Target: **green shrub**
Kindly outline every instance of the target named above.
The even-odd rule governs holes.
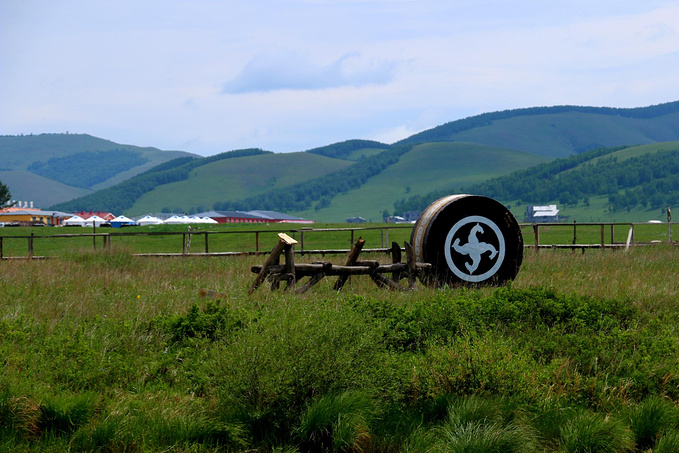
[[[667,399],[654,396],[643,401],[629,410],[627,415],[637,448],[643,450],[653,448],[658,438],[675,423],[679,422],[679,409],[675,408],[673,403]]]
[[[218,390],[223,410],[229,417],[242,420],[250,426],[254,437],[263,441],[272,437],[287,438],[310,403],[318,398],[335,392],[356,391],[369,395],[379,392],[388,399],[392,388],[400,390],[406,375],[407,362],[399,363],[389,355],[380,341],[382,334],[356,312],[342,305],[325,302],[286,301],[279,306],[263,310],[257,322],[238,332],[229,344],[222,344],[216,354],[214,368],[209,371],[214,380],[213,384]]]
[[[370,422],[374,412],[374,404],[370,396],[358,392],[347,391],[340,393],[333,393],[322,396],[313,402],[305,412],[297,431],[305,451],[327,451],[340,452],[361,450],[361,445],[367,442],[370,438]]]
[[[447,420],[439,427],[435,429],[438,440],[437,445],[440,451],[474,453],[491,452],[504,453],[537,451],[537,439],[532,429],[514,419],[513,411],[505,412],[502,400],[472,397],[454,401],[451,405]]]
[[[652,451],[655,453],[675,453],[679,451],[679,430],[675,429],[668,432],[660,438],[657,442],[654,450]]]
[[[169,335],[172,342],[180,342],[189,338],[204,338],[210,340],[214,340],[234,331],[242,327],[244,323],[244,317],[242,313],[236,313],[228,307],[221,305],[220,300],[207,302],[205,308],[201,311],[197,304],[193,304],[189,309],[188,313],[184,315],[175,315],[160,319],[160,321]]]
[[[96,398],[92,395],[85,393],[80,395],[70,396],[57,396],[46,399],[39,407],[39,413],[38,428],[42,435],[52,435],[56,437],[64,435],[70,435],[86,423],[94,411]]]
[[[613,453],[631,451],[634,445],[632,435],[619,420],[602,414],[581,410],[565,421],[560,434],[560,443],[561,451],[568,453],[590,452],[595,453]]]

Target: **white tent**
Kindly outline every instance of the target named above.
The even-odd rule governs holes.
[[[160,219],[149,215],[146,215],[136,221],[136,224],[141,226],[150,225],[156,225],[161,224],[164,222]]]
[[[83,226],[85,225],[85,221],[82,217],[75,215],[75,216],[68,218],[62,223],[66,226]]]
[[[182,224],[186,223],[182,218],[176,215],[174,215],[164,220],[162,223],[167,224]]]
[[[189,219],[189,223],[194,224],[217,224],[218,222],[208,217],[202,217],[195,215],[197,216],[190,216]]]
[[[135,223],[133,220],[123,215],[120,215],[111,220],[110,222],[112,226],[117,228],[122,226],[125,225],[134,225]]]
[[[108,221],[96,215],[93,215],[84,220],[84,225],[82,226],[91,226],[98,227],[102,225],[100,224],[107,223],[108,223]]]

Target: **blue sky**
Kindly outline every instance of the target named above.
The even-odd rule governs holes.
[[[354,138],[393,142],[437,125],[485,112],[533,106],[570,105],[637,107],[679,100],[679,1],[561,0],[271,0],[267,1],[167,0],[0,0],[0,135],[58,132],[86,133],[125,144],[182,150],[204,155],[254,146],[276,152],[300,151]]]

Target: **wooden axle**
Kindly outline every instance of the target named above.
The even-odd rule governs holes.
[[[363,239],[359,238],[350,252],[345,265],[335,265],[327,261],[295,264],[292,248],[296,241],[288,236],[281,233],[279,237],[279,242],[263,265],[252,266],[251,271],[258,275],[249,290],[250,294],[266,280],[270,280],[272,289],[277,289],[283,280],[287,283],[286,289],[294,288],[298,280],[310,276],[308,283],[296,288],[296,292],[305,292],[327,276],[334,276],[338,277],[333,289],[339,291],[352,275],[369,275],[378,286],[385,288],[402,290],[415,288],[417,277],[431,269],[431,264],[416,262],[412,247],[406,242],[405,247],[407,258],[407,263],[401,263],[401,250],[397,243],[392,243],[392,264],[384,264],[374,260],[359,260],[358,258],[365,243]],[[408,276],[408,288],[400,284],[399,280]],[[285,264],[280,264],[280,254],[285,256]],[[384,275],[391,274],[391,278]]]

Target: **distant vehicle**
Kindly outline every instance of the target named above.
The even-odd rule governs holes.
[[[658,220],[650,220],[646,223],[659,224],[663,223],[662,221]]]

